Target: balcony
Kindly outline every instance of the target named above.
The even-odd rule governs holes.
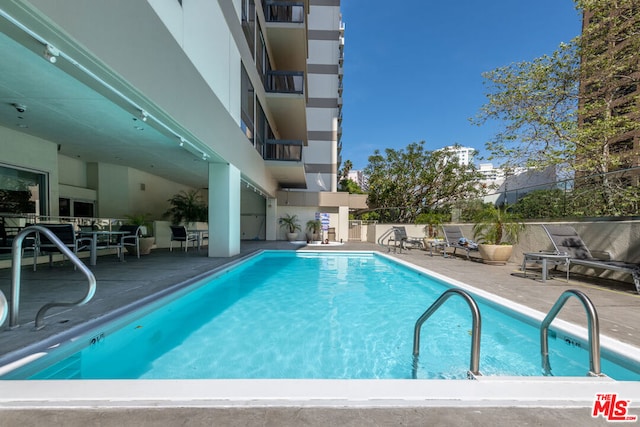
[[[264,157],[267,168],[278,182],[281,187],[294,188],[299,188],[303,189],[307,187],[306,180],[305,170],[302,153],[303,149],[303,141],[299,140],[282,140],[268,139],[265,146]]]
[[[268,71],[265,76],[265,89],[267,92],[278,93],[282,93],[303,94],[304,84],[304,72],[288,71]]]
[[[278,1],[266,1],[264,8],[265,19],[268,23],[270,22],[304,23],[304,16],[305,14],[304,3],[300,2]]]
[[[303,141],[299,140],[280,140],[268,139],[265,149],[264,160],[290,161],[294,161],[298,162],[302,161],[302,153]]]
[[[273,122],[272,124],[277,131],[277,136],[284,140],[301,140],[305,145],[307,140],[306,111],[306,100],[304,94],[304,87],[305,81],[303,72],[277,71],[268,71],[266,75],[264,84],[267,98],[268,107],[272,114]]]
[[[305,2],[266,1],[264,4],[264,12],[266,23],[266,37],[271,47],[271,57],[274,62],[277,69],[285,69],[304,70],[306,66],[306,62],[308,50],[308,42],[306,25],[305,21],[306,13]]]

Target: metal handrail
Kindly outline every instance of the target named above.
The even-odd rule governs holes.
[[[0,328],[3,324],[6,319],[8,314],[8,303],[6,298],[3,292],[0,289]]]
[[[390,237],[391,233],[395,233],[395,227],[392,227],[383,233],[377,240],[377,244],[384,247],[384,246],[387,246],[388,251],[391,251],[388,245],[389,244],[385,245],[384,240],[385,238]]]
[[[86,295],[78,301],[74,302],[54,302],[46,304],[37,312],[35,322],[35,328],[38,330],[44,327],[43,321],[46,311],[54,307],[65,307],[82,305],[91,300],[96,291],[96,280],[94,275],[84,263],[50,230],[42,226],[34,225],[26,228],[19,232],[14,239],[12,246],[12,278],[11,295],[10,318],[9,326],[12,328],[18,327],[20,289],[21,267],[22,242],[26,236],[32,233],[40,233],[46,236],[56,247],[65,256],[86,276],[89,282],[89,286]]]
[[[553,320],[570,297],[575,296],[582,304],[585,309],[587,316],[589,347],[589,376],[602,376],[600,362],[599,323],[598,316],[595,307],[589,298],[582,292],[578,290],[566,290],[559,298],[553,306],[541,324],[541,330],[540,334],[541,346],[542,367],[545,375],[551,375],[551,368],[549,360],[548,335],[548,328]]]
[[[457,288],[453,288],[445,291],[420,317],[416,322],[414,330],[413,359],[413,364],[412,377],[416,380],[418,366],[420,342],[420,331],[423,323],[450,297],[454,295],[459,295],[467,302],[472,314],[472,336],[470,360],[470,367],[467,374],[468,378],[482,375],[479,370],[480,346],[481,318],[480,311],[475,301],[466,291]]]

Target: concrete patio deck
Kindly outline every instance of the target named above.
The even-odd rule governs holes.
[[[528,423],[532,425],[606,425],[605,419],[594,419],[582,403],[555,408],[529,402],[524,405],[465,405],[463,401],[447,407],[375,407],[363,408],[361,404],[351,408],[338,401],[333,408],[317,407],[310,403],[301,407],[274,406],[269,408],[257,403],[254,407],[233,408],[233,403],[208,406],[183,402],[182,407],[163,408],[156,406],[137,412],[134,403],[106,407],[98,410],[94,402],[87,405],[56,402],[48,405],[44,402],[13,401],[9,390],[0,393],[0,416],[4,420],[1,425],[36,425],[50,417],[65,421],[64,425],[88,425],[98,416],[102,425],[175,425],[175,421],[188,419],[190,425],[359,425],[371,423],[381,425],[508,425]],[[335,250],[379,251],[380,246],[364,243],[350,243],[340,246],[296,246],[287,242],[242,242],[241,254],[233,258],[207,258],[205,252],[156,250],[140,259],[130,257],[122,264],[115,256],[102,256],[92,269],[99,284],[94,298],[84,306],[66,309],[53,309],[48,312],[44,329],[35,332],[33,325],[36,312],[44,304],[64,296],[66,300],[80,299],[86,289],[86,279],[68,263],[51,267],[43,265],[35,272],[23,266],[19,328],[0,330],[0,367],[12,351],[50,340],[55,335],[117,310],[135,301],[262,249]],[[577,289],[586,293],[593,302],[599,314],[601,335],[640,348],[640,295],[636,294],[632,284],[596,281],[572,274],[569,284],[562,273],[542,284],[539,274],[528,274],[525,279],[516,265],[490,266],[460,258],[431,257],[427,251],[413,250],[390,255],[546,314],[565,289]],[[586,315],[576,299],[570,299],[560,313],[559,318],[586,328]],[[3,268],[0,272],[0,289],[9,297],[11,270]],[[640,415],[640,401],[632,401],[630,413]]]

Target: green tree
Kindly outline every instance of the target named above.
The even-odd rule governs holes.
[[[480,125],[490,121],[503,123],[503,128],[486,146],[492,159],[499,159],[505,167],[536,167],[557,166],[561,176],[592,176],[589,193],[602,214],[617,215],[623,213],[617,201],[621,193],[628,193],[628,179],[609,172],[629,166],[638,154],[625,136],[640,127],[640,123],[635,119],[638,99],[633,95],[638,86],[638,53],[640,49],[640,25],[637,0],[576,0],[577,9],[585,12],[586,19],[582,35],[567,43],[562,43],[553,54],[499,68],[483,74],[487,88],[487,102],[472,121]]]
[[[526,219],[555,218],[560,218],[565,216],[565,212],[567,199],[565,192],[559,189],[542,189],[532,191],[520,198],[514,205],[510,206],[511,211]]]
[[[575,158],[575,145],[577,133],[577,115],[579,84],[579,59],[576,43],[560,44],[559,49],[550,56],[545,55],[532,61],[525,61],[511,64],[482,74],[487,92],[487,102],[482,107],[472,122],[481,125],[489,121],[502,123],[503,127],[485,146],[490,153],[489,160],[496,159],[502,161],[501,167],[507,168],[524,167],[544,168],[550,165],[561,165],[570,166]]]
[[[459,200],[475,197],[479,194],[480,188],[477,184],[478,174],[474,167],[460,165],[456,156],[452,151],[446,150],[429,151],[424,148],[424,141],[417,143],[411,143],[404,149],[396,150],[387,148],[384,156],[377,149],[369,159],[365,172],[369,178],[368,201],[369,209],[375,210],[380,215],[380,220],[389,222],[414,223],[419,214],[437,208],[445,208]]]
[[[168,201],[171,206],[164,214],[165,217],[170,217],[173,224],[178,224],[184,221],[185,223],[196,222],[208,222],[208,207],[203,201],[201,196],[197,190],[191,190],[189,191],[181,191],[171,197]]]
[[[638,0],[578,0],[577,4],[585,13],[585,23],[579,42],[581,61],[580,67],[581,89],[580,93],[581,125],[578,130],[576,149],[577,176],[592,175],[591,181],[601,189],[591,193],[591,200],[596,199],[604,214],[613,215],[627,214],[619,201],[629,194],[629,182],[623,174],[610,173],[633,165],[637,160],[638,152],[634,150],[633,139],[628,136],[640,128],[637,118],[638,108],[637,88],[639,83],[640,21]]]
[[[347,192],[351,194],[363,194],[364,192],[361,188],[356,182],[352,180],[347,178],[348,179],[343,179],[340,181],[338,191],[343,192]]]

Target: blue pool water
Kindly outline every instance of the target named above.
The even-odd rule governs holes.
[[[108,326],[94,332],[84,340],[82,349],[61,348],[42,360],[12,373],[6,378],[53,379],[237,379],[297,378],[302,379],[411,379],[413,332],[416,319],[451,285],[375,254],[266,252],[234,268],[211,278],[187,294],[113,330]],[[542,376],[538,325],[478,297],[482,320],[480,371],[485,375]],[[423,325],[418,378],[449,379],[465,378],[469,368],[471,319],[468,306],[461,298],[451,298]],[[585,376],[589,367],[587,345],[578,339],[555,332],[552,325],[550,336],[551,364],[555,376]],[[640,373],[618,360],[614,363],[603,356],[602,372],[618,380],[640,380]]]

